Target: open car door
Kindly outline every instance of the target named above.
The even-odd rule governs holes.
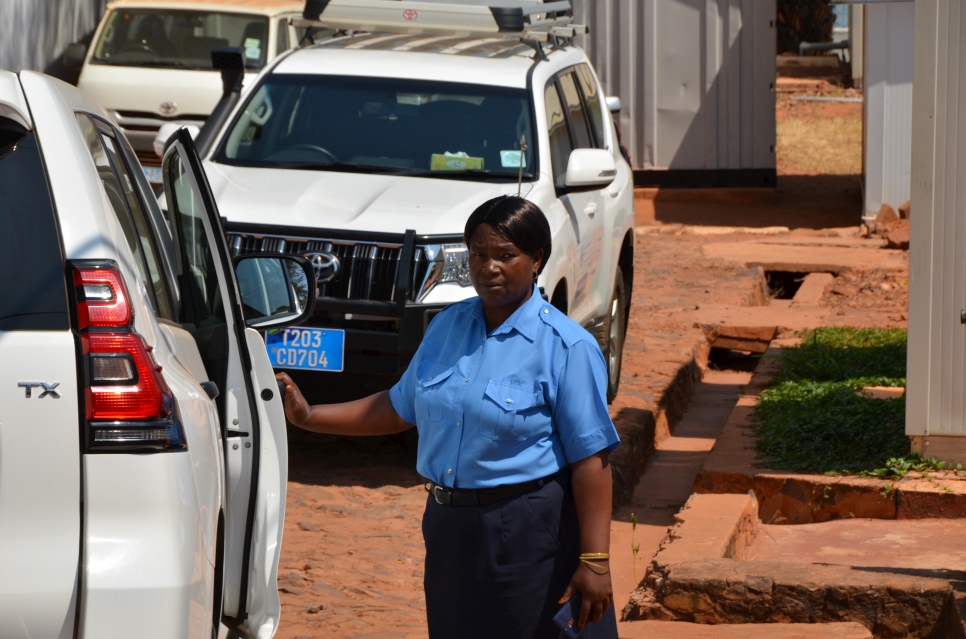
[[[278,326],[298,323],[315,302],[315,280],[310,266],[293,280],[285,270],[288,257],[252,258],[254,262],[238,265],[239,284],[227,246],[218,210],[190,135],[181,128],[165,154],[162,169],[170,225],[175,246],[182,324],[194,337],[211,380],[217,384],[224,454],[226,487],[223,534],[219,542],[215,595],[222,622],[241,638],[270,638],[278,627],[280,604],[277,588],[277,571],[283,527],[287,474],[286,425],[282,401],[262,336],[249,326]],[[259,300],[241,299],[253,276],[261,283]],[[286,299],[299,298],[302,308],[288,307],[267,298],[280,293]],[[252,314],[262,317],[260,322],[251,320]],[[265,287],[266,281],[282,283]]]

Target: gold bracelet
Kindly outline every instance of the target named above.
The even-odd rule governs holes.
[[[609,560],[609,553],[582,553],[579,555],[579,559],[584,560]]]
[[[596,575],[601,576],[608,574],[610,572],[609,568],[601,572],[598,569],[601,567],[592,561],[592,560],[580,558],[580,561],[587,565]]]

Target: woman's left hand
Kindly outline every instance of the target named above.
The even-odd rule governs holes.
[[[563,595],[557,603],[564,604],[579,592],[582,596],[581,610],[577,622],[578,627],[582,629],[588,621],[596,624],[613,603],[613,594],[608,562],[604,562],[594,562],[595,567],[590,566],[583,562],[580,563]],[[608,570],[603,574],[598,574],[604,570]]]

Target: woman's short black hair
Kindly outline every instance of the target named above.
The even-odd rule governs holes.
[[[481,224],[487,224],[499,235],[512,243],[524,253],[535,259],[542,249],[543,253],[538,273],[542,272],[550,257],[552,248],[551,229],[545,216],[538,206],[522,197],[506,195],[491,199],[479,206],[469,217],[464,228],[464,242],[469,246],[474,233]]]

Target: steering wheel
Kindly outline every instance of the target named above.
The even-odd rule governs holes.
[[[308,151],[324,155],[328,161],[335,163],[339,161],[336,156],[326,149],[317,145],[306,143],[301,143],[285,148],[284,152],[297,151]]]
[[[119,55],[121,53],[132,52],[136,51],[149,53],[157,57],[160,55],[152,48],[148,45],[143,43],[137,43],[135,44],[130,44],[125,46],[118,51]]]

